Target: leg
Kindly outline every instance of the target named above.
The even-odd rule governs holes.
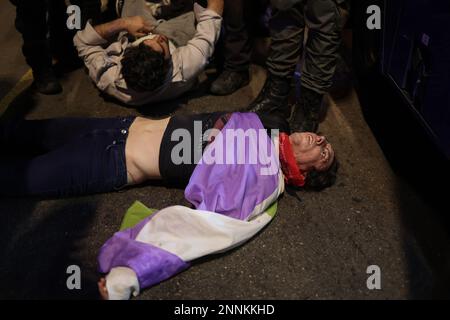
[[[10,0],[16,7],[16,18],[15,22],[16,28],[22,35],[23,41],[22,51],[28,65],[35,71],[45,68],[51,68],[51,58],[47,38],[47,21],[46,17],[47,11],[46,0],[40,0],[32,1],[24,0]]]
[[[101,22],[101,0],[71,0],[71,3],[80,7],[81,11],[81,27],[84,28],[87,22],[91,19],[92,19],[92,24],[95,25]]]
[[[258,96],[250,105],[248,110],[268,114],[274,113],[286,118],[290,117],[290,108],[288,104],[288,98],[291,86],[291,82],[295,69],[300,57],[304,36],[304,2],[302,1],[295,6],[286,10],[273,10],[273,15],[270,21],[270,31],[272,40],[269,57],[267,61],[268,77],[262,90]]]
[[[127,184],[127,177],[125,153],[126,136],[116,129],[94,131],[59,147],[47,153],[29,159],[0,159],[0,195],[13,196],[70,196],[117,190]]]
[[[28,65],[33,69],[34,85],[38,91],[44,94],[54,94],[62,92],[62,88],[57,80],[52,67],[52,57],[47,36],[48,29],[47,18],[47,1],[43,0],[30,1],[28,0],[10,0],[16,7],[16,20],[15,24],[18,31],[22,34],[23,40],[23,45],[22,50]]]
[[[68,17],[67,12],[67,7],[64,1],[58,0],[47,0],[48,12],[48,21],[49,37],[51,52],[53,56],[57,61],[57,65],[60,67],[64,66],[67,71],[81,66],[82,61],[78,58],[78,54],[73,44],[73,38],[77,30],[69,30],[66,25]],[[82,19],[86,12],[81,7],[81,11]]]
[[[336,0],[328,0],[324,1],[307,1],[306,17],[309,30],[308,38],[305,48],[305,56],[302,73],[301,84],[301,95],[299,100],[294,108],[294,114],[292,118],[291,125],[292,129],[296,131],[307,131],[316,132],[318,128],[320,111],[324,93],[331,87],[333,77],[335,70],[341,38],[342,25],[340,12]]]
[[[227,95],[232,93],[249,83],[249,66],[252,46],[249,36],[248,27],[245,20],[245,0],[230,0],[225,2],[224,13],[224,26],[225,30],[224,37],[224,71],[212,84],[210,90],[213,94],[220,95]]]
[[[270,75],[286,79],[290,81],[292,78],[297,64],[301,55],[303,44],[305,24],[304,9],[304,3],[302,0],[299,4],[287,10],[282,10],[284,11],[274,9],[272,17],[270,21],[270,33],[272,41],[270,49],[270,54],[267,63],[267,67]]]
[[[309,30],[308,38],[305,48],[305,61],[302,72],[302,85],[323,95],[331,86],[333,77],[335,70],[341,38],[342,25],[340,12],[335,0],[328,0],[326,1],[308,1],[306,13],[306,19]]]
[[[40,120],[24,120],[7,123],[0,125],[0,145],[16,149],[20,148],[21,153],[28,154],[46,152],[60,147],[66,143],[94,131],[112,129],[126,129],[130,120],[131,122],[135,117],[126,117],[124,118],[63,118]]]
[[[224,14],[225,40],[224,48],[225,64],[224,66],[225,70],[238,71],[247,71],[250,63],[251,45],[248,29],[245,18],[245,9],[247,9],[244,0],[230,0],[225,2]]]

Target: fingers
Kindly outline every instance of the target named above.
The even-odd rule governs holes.
[[[105,278],[101,278],[98,282],[98,287],[101,298],[105,300],[108,300],[108,294],[106,286],[106,280]]]

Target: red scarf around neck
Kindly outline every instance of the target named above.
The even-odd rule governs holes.
[[[279,145],[280,161],[282,170],[285,177],[285,182],[290,185],[298,187],[303,187],[305,184],[305,177],[299,168],[295,159],[289,137],[286,133],[280,133],[279,138]]]

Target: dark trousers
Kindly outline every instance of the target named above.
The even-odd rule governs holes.
[[[127,185],[127,177],[125,151],[125,145],[130,125],[134,121],[134,117],[103,119],[77,118],[38,120],[30,120],[8,123],[0,126],[0,146],[2,150],[0,158],[0,196],[72,196],[117,190]]]
[[[267,66],[270,74],[286,79],[292,79],[297,63],[304,52],[304,60],[302,66],[302,73],[301,84],[306,87],[319,93],[324,93],[332,86],[332,78],[335,71],[340,43],[343,24],[339,7],[342,0],[303,0],[288,10],[273,10],[270,27],[272,41]],[[305,26],[309,26],[308,37],[304,47],[305,33]]]
[[[268,5],[268,1],[260,0],[226,0],[224,3],[224,18],[223,22],[224,30],[224,69],[232,71],[243,71],[248,70],[250,63],[252,48],[252,41],[254,36],[257,35],[261,27],[261,17]]]
[[[10,0],[16,7],[16,16],[15,25],[17,30],[22,34],[23,40],[22,50],[28,65],[36,72],[48,69],[52,64],[52,57],[55,56],[62,60],[77,57],[76,51],[73,45],[73,37],[76,30],[69,30],[66,24],[68,16],[66,12],[67,8],[64,0]],[[82,20],[86,21],[88,16],[100,15],[100,0],[75,0],[74,4],[80,5],[81,9]]]

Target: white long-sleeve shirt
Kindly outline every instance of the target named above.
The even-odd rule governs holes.
[[[222,20],[221,16],[212,10],[206,9],[195,3],[194,12],[197,23],[195,36],[184,45],[171,51],[172,67],[171,72],[162,86],[151,92],[136,92],[128,87],[121,73],[121,60],[126,48],[131,45],[125,33],[121,33],[116,42],[110,43],[101,37],[89,23],[84,30],[77,32],[74,38],[74,43],[89,72],[91,78],[99,89],[127,104],[134,105],[141,105],[175,98],[191,89],[196,82],[197,76],[204,68],[214,51],[214,47],[219,37]]]

